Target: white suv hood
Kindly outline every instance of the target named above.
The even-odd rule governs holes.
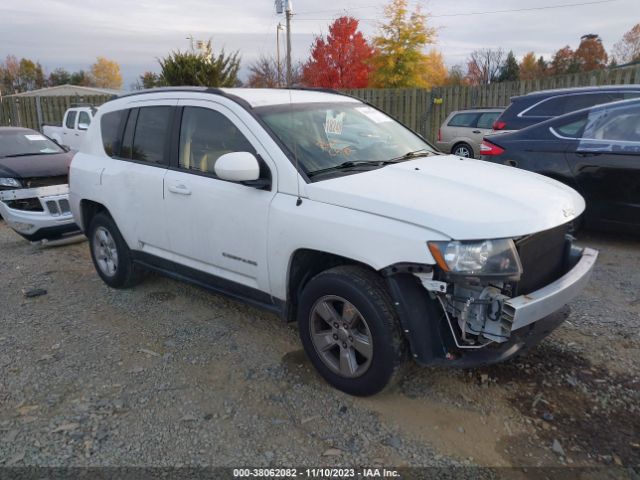
[[[585,201],[576,191],[555,180],[523,170],[472,159],[463,159],[451,155],[443,156],[439,155],[404,162],[365,172],[307,184],[308,197],[312,200],[358,210],[399,220],[440,232],[456,240],[516,237],[549,229],[574,219],[584,211]]]

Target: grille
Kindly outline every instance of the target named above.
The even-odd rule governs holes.
[[[516,245],[522,265],[523,273],[517,287],[517,295],[527,294],[541,288],[560,277],[563,271],[566,236],[569,226],[565,224],[555,228],[528,236],[516,241]]]
[[[70,211],[69,203],[67,199],[62,199],[58,200],[47,200],[46,205],[48,210],[52,216],[58,216],[68,214]]]
[[[50,186],[59,185],[63,185],[68,183],[68,179],[67,175],[60,175],[62,176],[44,177],[40,177],[28,178],[21,180],[26,188],[34,188]]]

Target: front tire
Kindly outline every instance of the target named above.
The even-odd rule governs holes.
[[[103,212],[97,214],[91,222],[88,233],[91,255],[96,271],[104,282],[112,288],[128,288],[139,282],[141,278],[141,272],[133,263],[130,250],[112,218],[107,214]]]
[[[301,294],[297,314],[301,339],[305,350],[312,363],[325,380],[336,388],[352,395],[365,396],[376,394],[399,378],[402,366],[406,363],[407,347],[390,297],[382,278],[374,272],[358,266],[339,266],[321,273],[309,281]]]

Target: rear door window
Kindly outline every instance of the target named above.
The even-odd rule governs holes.
[[[479,114],[477,113],[460,113],[453,116],[453,118],[449,121],[448,126],[457,127],[474,127],[477,118]]]
[[[477,123],[477,128],[484,129],[491,129],[493,124],[500,114],[502,112],[485,112],[480,114]]]
[[[566,113],[601,104],[610,102],[615,100],[614,96],[610,93],[594,93],[596,94],[572,95],[566,97],[565,110]]]
[[[169,106],[150,106],[140,108],[138,114],[134,135],[133,145],[131,153],[131,159],[140,161],[159,164],[167,163],[166,146],[169,137],[173,108]]]
[[[77,111],[69,111],[67,114],[65,126],[69,129],[74,129],[75,127],[75,121],[77,113]]]

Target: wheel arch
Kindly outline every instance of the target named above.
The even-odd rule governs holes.
[[[93,218],[99,213],[104,212],[112,218],[113,218],[110,213],[108,209],[102,204],[92,200],[84,199],[80,201],[81,226],[80,226],[82,230],[86,233]]]
[[[458,147],[461,145],[466,145],[470,150],[472,154],[472,158],[474,158],[475,157],[477,153],[474,149],[470,142],[463,139],[458,139],[452,146],[450,151],[451,155],[456,149]]]
[[[373,267],[367,264],[357,260],[336,254],[324,251],[305,248],[300,248],[293,252],[290,258],[287,274],[287,281],[286,285],[287,297],[287,306],[285,314],[285,321],[290,322],[295,321],[299,296],[306,284],[315,276],[324,271],[337,266],[348,265],[352,265],[359,266],[377,273]]]

